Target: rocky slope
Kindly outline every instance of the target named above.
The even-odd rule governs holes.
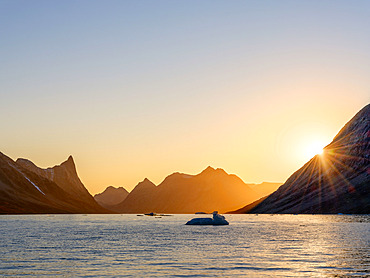
[[[108,211],[97,204],[78,178],[74,163],[71,157],[64,163],[58,166],[47,169],[43,169],[39,168],[31,162],[22,159],[15,162],[4,154],[0,153],[0,213],[107,213]]]
[[[101,193],[94,195],[94,197],[95,201],[103,207],[107,208],[108,209],[112,206],[116,205],[120,203],[127,197],[129,193],[127,190],[122,187],[116,188],[112,186],[109,186]]]
[[[167,177],[162,183],[157,186],[147,179],[137,185],[134,189],[123,202],[112,208],[113,210],[123,213],[145,213],[149,212],[168,213],[194,213],[199,211],[210,212],[217,210],[222,213],[239,208],[244,205],[258,199],[258,198],[263,197],[235,175],[229,175],[223,170],[209,167],[197,175],[191,175],[179,173],[175,173]]]
[[[69,156],[67,160],[59,165],[50,168],[44,169],[38,167],[32,162],[26,159],[22,158],[17,159],[16,163],[24,168],[37,174],[47,179],[56,183],[60,187],[67,192],[73,195],[77,196],[81,199],[88,201],[92,201],[93,198],[82,183],[79,178],[76,169],[74,161],[72,156]]]
[[[363,213],[370,214],[370,166],[369,162],[370,156],[370,103],[354,116],[340,131],[330,144],[324,148],[324,155],[316,155],[300,169],[293,174],[279,189],[253,208],[250,207],[243,212],[258,213]]]

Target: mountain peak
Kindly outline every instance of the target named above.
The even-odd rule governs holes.
[[[37,167],[33,162],[27,159],[23,158],[17,158],[16,162],[17,164],[22,166],[23,165],[28,165],[28,164],[33,166],[36,167]]]
[[[103,193],[107,191],[115,190],[116,188],[113,186],[108,186],[104,191]]]
[[[210,166],[209,166],[200,173],[210,173],[215,171],[215,168],[214,168]]]
[[[0,205],[0,213],[25,213],[29,214],[38,213],[99,213],[110,212],[100,207],[94,200],[87,190],[72,190],[80,187],[84,188],[82,184],[76,184],[71,181],[67,185],[68,174],[66,170],[59,172],[54,168],[43,169],[38,167],[30,160],[19,158],[16,162],[0,153]],[[13,171],[8,171],[10,166]]]
[[[73,155],[70,155],[67,160],[62,163],[63,164],[71,164],[75,165],[74,160],[72,156]]]
[[[156,187],[154,183],[152,182],[147,178],[144,179],[144,180],[138,183],[134,189],[141,188],[139,189],[148,188]]]
[[[74,174],[77,175],[77,172],[74,160],[72,156],[70,155],[67,160],[60,164],[59,167],[62,167],[70,171]],[[58,167],[57,165],[56,167]]]
[[[210,166],[207,167],[207,168],[200,173],[200,175],[209,174],[224,174],[228,175],[222,168],[218,168],[216,169]]]
[[[118,204],[122,202],[129,194],[129,192],[125,189],[123,187],[119,187],[117,188],[113,186],[108,186],[104,191],[98,194],[95,194],[94,199],[102,206],[110,210],[110,206],[113,206]]]
[[[125,188],[121,187],[108,186],[103,192],[99,193],[94,195],[94,199],[96,196],[100,196],[106,194],[113,194],[121,192],[124,192],[128,194],[127,190]]]
[[[17,160],[17,164],[21,166],[26,169],[36,173],[41,176],[50,180],[54,182],[64,190],[77,195],[81,194],[80,197],[91,200],[92,196],[88,192],[80,180],[78,176],[76,168],[75,163],[72,156],[70,155],[67,160],[60,164],[46,169],[40,168],[31,161],[21,158]]]

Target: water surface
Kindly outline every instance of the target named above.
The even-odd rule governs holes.
[[[177,215],[159,218],[133,215],[1,215],[0,220],[0,276],[111,277],[276,277],[341,277],[346,276],[361,277],[370,276],[370,215],[225,215],[230,224],[229,226],[185,226],[186,221],[197,216],[191,215]]]

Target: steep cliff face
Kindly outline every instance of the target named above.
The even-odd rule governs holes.
[[[108,211],[99,206],[83,186],[83,189],[68,190],[66,184],[66,180],[70,181],[69,187],[73,187],[72,182],[76,180],[73,171],[77,174],[74,167],[74,163],[61,167],[63,170],[59,169],[55,171],[41,169],[36,166],[30,161],[26,162],[17,163],[5,155],[0,152],[0,213],[107,213]],[[66,177],[61,177],[63,171]],[[22,165],[28,165],[24,168]]]
[[[257,213],[370,213],[370,128],[370,105],[367,105],[350,120],[340,131],[330,144],[324,148],[324,155],[317,155],[296,172],[274,193],[253,208],[249,208],[246,212]]]
[[[116,188],[112,186],[109,186],[101,193],[94,195],[94,199],[102,206],[109,209],[112,206],[116,205],[120,203],[128,196],[129,192],[125,189],[122,187]]]
[[[170,175],[160,184],[156,186],[147,179],[137,185],[124,201],[113,208],[116,212],[131,213],[144,213],[148,212],[171,213],[194,213],[198,211],[211,212],[218,209],[221,213],[236,209],[261,197],[261,196],[252,189],[239,178],[237,176],[228,174],[223,170],[209,167],[197,175],[191,175],[180,173],[174,173]]]
[[[60,187],[67,192],[76,196],[84,200],[92,201],[93,197],[89,193],[85,187],[80,180],[77,173],[75,164],[72,155],[67,160],[59,165],[50,168],[44,169],[38,167],[32,162],[26,159],[20,158],[16,160],[16,163],[24,168],[37,174],[47,179],[56,183]]]

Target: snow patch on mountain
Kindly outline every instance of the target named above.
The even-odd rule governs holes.
[[[44,195],[45,195],[45,194],[36,184],[31,181],[28,177],[24,176],[36,189]]]
[[[7,164],[17,171],[23,175],[24,178],[25,176],[25,179],[31,183],[36,189],[44,195],[46,194],[34,183],[27,177],[26,176],[25,174],[16,167],[10,163]]]

